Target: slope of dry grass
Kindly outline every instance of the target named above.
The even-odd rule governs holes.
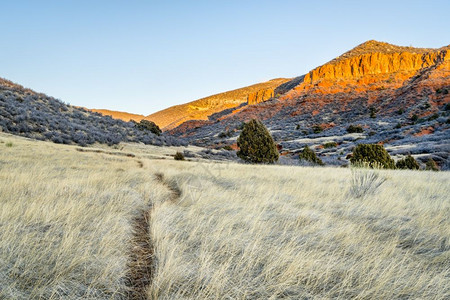
[[[151,148],[140,145],[125,144],[123,149],[104,152],[78,152],[74,147],[31,141],[0,134],[0,299],[119,299],[128,297],[129,264],[133,246],[133,221],[152,203],[153,209],[150,215],[150,239],[154,252],[152,259],[153,280],[147,291],[148,299],[327,299],[448,299],[450,295],[450,177],[448,173],[393,171],[376,172],[344,169],[259,166],[162,160],[163,147],[158,155],[151,156]],[[134,157],[114,155],[114,151],[132,153]],[[366,184],[361,190],[356,185]]]

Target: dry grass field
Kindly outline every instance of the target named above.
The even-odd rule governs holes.
[[[125,144],[116,149],[100,149],[96,152],[79,152],[77,147],[38,142],[0,134],[0,299],[115,299],[145,297],[131,293],[133,273],[137,269],[132,258],[136,253],[136,219],[147,213],[149,229],[147,238],[151,247],[151,269],[153,277],[145,292],[147,299],[450,299],[450,174],[445,172],[382,171],[274,166],[259,166],[172,160],[167,154],[173,154],[176,149],[145,147],[141,145]]]

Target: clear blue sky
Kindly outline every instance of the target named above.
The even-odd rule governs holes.
[[[93,108],[105,108],[143,114],[149,114],[172,105],[183,103],[213,94],[279,77],[292,77],[301,75],[369,39],[374,39],[405,46],[426,47],[440,47],[450,43],[450,1],[263,1],[228,0],[218,1],[139,1],[135,0],[43,1],[0,0],[1,19],[0,76],[75,105]]]

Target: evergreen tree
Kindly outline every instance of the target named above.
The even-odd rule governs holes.
[[[414,170],[418,170],[420,167],[416,160],[410,155],[407,156],[407,157],[396,162],[396,168],[401,169],[407,169]]]
[[[314,164],[320,165],[324,165],[323,161],[319,158],[318,158],[313,150],[312,150],[307,146],[306,146],[299,155],[299,159],[302,160],[310,162]]]
[[[247,123],[246,123],[237,141],[239,149],[237,156],[246,161],[254,163],[272,163],[278,160],[279,154],[273,139],[266,127],[259,121],[254,119]]]
[[[386,151],[382,145],[372,144],[358,144],[353,151],[352,156],[350,160],[352,164],[366,163],[372,168],[379,166],[380,167],[390,169],[394,169],[395,165],[394,161],[390,156],[388,152]]]

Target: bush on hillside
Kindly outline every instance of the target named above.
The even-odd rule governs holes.
[[[351,125],[345,130],[349,133],[361,133],[363,132],[363,128],[359,125]]]
[[[307,146],[306,146],[299,155],[299,159],[305,161],[315,164],[320,165],[324,165],[323,161],[319,158],[318,158],[313,150],[312,150]]]
[[[314,125],[313,127],[313,131],[315,134],[320,133],[323,131],[323,130],[322,126],[318,125]]]
[[[373,106],[372,105],[369,109],[370,114],[370,118],[376,118],[376,113],[377,111],[375,107]]]
[[[147,120],[141,120],[140,122],[136,124],[137,128],[140,130],[147,130],[159,136],[162,132],[158,125],[157,126],[154,122]]]
[[[417,161],[410,155],[408,155],[408,156],[396,162],[396,168],[399,169],[403,169],[418,170],[420,167]]]
[[[388,152],[386,151],[382,145],[372,144],[358,144],[353,151],[352,156],[350,160],[353,165],[363,164],[367,164],[371,168],[379,167],[389,169],[394,169],[395,165],[394,161],[390,156]]]
[[[439,171],[439,169],[435,161],[430,157],[426,163],[426,165],[425,169],[428,170],[435,171]]]
[[[240,135],[237,140],[237,144],[239,148],[237,155],[243,160],[254,163],[272,163],[278,160],[279,154],[273,139],[266,127],[259,121],[254,119],[247,123],[246,123]]]
[[[335,142],[326,142],[328,143],[324,143],[323,146],[325,149],[332,148],[333,148],[337,147],[337,143]]]
[[[185,160],[183,153],[179,152],[176,152],[175,156],[174,154],[174,159],[177,160]]]

